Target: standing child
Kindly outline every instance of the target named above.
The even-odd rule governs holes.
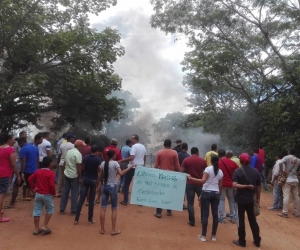
[[[29,177],[28,181],[30,186],[35,193],[35,199],[33,212],[35,228],[33,235],[46,234],[50,234],[51,230],[48,228],[48,224],[52,215],[54,212],[54,202],[53,198],[56,194],[55,185],[55,175],[52,170],[52,158],[47,156],[43,158],[42,163],[42,168],[38,170],[33,174]],[[39,223],[42,212],[43,206],[45,206],[46,212],[44,223],[41,229],[39,226]]]

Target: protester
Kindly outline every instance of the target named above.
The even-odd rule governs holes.
[[[88,222],[91,224],[95,223],[95,220],[93,220],[94,204],[95,197],[96,193],[96,188],[98,185],[97,180],[98,182],[98,174],[100,174],[100,168],[101,160],[97,155],[98,150],[99,152],[99,148],[96,144],[91,147],[91,153],[83,158],[83,162],[82,167],[83,171],[82,184],[80,192],[80,197],[76,207],[76,216],[74,222],[74,224],[78,224],[79,219],[84,201],[88,195],[89,201],[88,199],[88,203],[89,205],[88,212]],[[89,197],[88,194],[89,192]]]
[[[91,146],[92,140],[91,136],[86,136],[85,140],[84,141],[86,145],[83,148],[81,152],[82,156],[83,159],[86,155],[90,155],[91,153]]]
[[[288,218],[288,212],[290,196],[292,195],[294,204],[294,210],[293,214],[295,217],[299,217],[299,195],[298,184],[299,182],[298,177],[298,173],[300,165],[300,159],[299,159],[295,156],[296,152],[295,149],[291,148],[288,152],[288,155],[282,158],[279,162],[279,166],[282,171],[287,173],[289,175],[288,176],[285,183],[282,188],[283,192],[283,206],[282,213],[276,214],[279,216],[284,218]]]
[[[126,159],[126,158],[130,157],[131,146],[131,142],[129,138],[127,141],[126,139],[126,145],[121,148],[121,153],[122,159]],[[122,193],[123,191],[125,180],[125,176],[123,175],[119,178],[117,186],[118,193],[119,193],[121,188],[122,188]],[[121,170],[123,170],[127,168],[128,164],[128,162],[122,162],[120,165]]]
[[[122,160],[121,151],[117,148],[118,142],[118,140],[114,138],[111,141],[111,143],[108,147],[104,148],[103,155],[104,160],[108,159],[107,158],[107,152],[110,150],[114,150],[116,153],[116,160],[118,161]]]
[[[25,184],[22,180],[20,184],[14,182],[12,196],[10,203],[6,208],[14,208],[15,206],[15,202],[19,192],[19,187],[23,185],[23,198],[26,197],[25,201],[26,200],[31,200],[28,193],[30,191],[31,193],[31,189],[29,188],[27,188],[26,183]],[[36,134],[38,135],[35,135],[33,144],[32,145],[37,147],[38,145],[42,143],[42,138],[40,134]],[[22,139],[19,139],[21,138],[27,138],[27,136],[25,137],[21,136],[18,140],[18,147],[20,150],[21,152],[21,146],[24,145],[25,141],[24,140],[22,144]],[[31,157],[30,154],[28,155],[29,159]],[[20,165],[21,163],[21,157],[20,159]],[[21,168],[20,170],[20,176],[21,174]],[[35,160],[34,160],[35,162],[37,161]],[[24,195],[25,192],[26,195]],[[20,142],[20,146],[19,144]],[[34,157],[36,157],[35,155]],[[36,164],[37,166],[37,163]]]
[[[8,190],[9,185],[13,172],[17,177],[17,183],[20,183],[21,180],[19,174],[16,161],[16,155],[13,146],[15,144],[15,140],[14,136],[7,134],[1,134],[0,137],[0,144],[1,142],[0,151],[0,223],[7,222],[10,220],[8,217],[4,217],[3,214],[3,209],[2,211],[5,196]]]
[[[69,193],[71,189],[71,215],[76,215],[76,207],[78,198],[79,182],[81,182],[81,173],[82,157],[81,152],[82,148],[86,145],[82,140],[76,140],[74,144],[75,148],[68,150],[65,156],[64,169],[64,182],[63,191],[61,196],[60,207],[60,214],[63,215],[65,211],[68,201]]]
[[[56,148],[56,160],[57,164],[55,176],[55,181],[56,185],[58,183],[59,175],[59,163],[58,159],[59,155],[59,149],[65,139],[66,139],[67,133],[64,133],[60,139],[57,143]]]
[[[57,188],[56,197],[61,197],[63,187],[64,183],[64,166],[66,153],[71,149],[75,148],[74,147],[75,136],[72,134],[67,134],[66,137],[66,142],[61,144],[60,149],[59,147],[59,152],[58,156],[57,163],[59,167],[59,176]]]
[[[238,157],[233,155],[233,151],[231,150],[227,150],[226,153],[226,158],[230,159],[235,162],[238,166],[239,167],[241,167],[240,161]]]
[[[119,175],[123,175],[132,169],[136,165],[131,165],[126,169],[122,171],[117,161],[115,161],[116,157],[116,153],[113,149],[106,152],[107,157],[106,161],[101,163],[100,170],[100,180],[102,184],[101,210],[100,217],[101,225],[101,229],[100,233],[103,234],[105,233],[105,229],[104,225],[105,221],[105,215],[107,206],[107,202],[110,197],[110,201],[111,199],[112,214],[111,218],[112,222],[112,228],[111,235],[114,236],[120,234],[121,232],[120,230],[116,230],[117,208],[118,200],[116,176],[118,172]]]
[[[280,209],[283,209],[283,194],[282,187],[278,184],[278,180],[277,179],[280,173],[280,169],[279,164],[280,161],[283,157],[282,153],[278,153],[276,156],[276,162],[272,170],[272,177],[271,184],[273,187],[273,191],[274,201],[272,206],[267,208],[270,210],[276,211]]]
[[[42,164],[43,158],[47,156],[50,157],[51,157],[52,153],[51,152],[51,144],[49,140],[50,140],[50,133],[48,132],[44,132],[42,133],[41,134],[43,138],[43,139],[42,143],[38,145],[39,155],[39,165],[41,168]]]
[[[156,157],[154,167],[162,170],[175,171],[179,172],[180,170],[178,155],[176,151],[171,149],[171,144],[172,144],[171,140],[167,139],[164,142],[164,149],[158,151]],[[161,218],[162,209],[161,208],[157,208],[155,214],[154,212],[154,217]],[[172,211],[171,210],[167,210],[167,216],[171,216],[172,215]]]
[[[50,234],[52,231],[48,228],[48,224],[54,211],[54,202],[53,197],[55,194],[55,175],[52,169],[52,157],[44,157],[42,163],[41,168],[39,169],[33,174],[28,178],[28,182],[31,188],[31,189],[35,191],[35,199],[33,212],[35,229],[32,235],[38,235],[42,233],[43,235]],[[46,213],[44,221],[42,228],[40,228],[40,217],[42,214],[43,206],[45,206]]]
[[[36,172],[39,166],[39,152],[38,148],[34,145],[30,143],[27,143],[26,139],[24,138],[19,138],[18,142],[20,147],[21,147],[20,153],[21,163],[21,176],[24,183],[25,181],[25,185],[23,185],[23,196],[22,200],[25,201],[31,201],[31,197],[27,197],[27,191],[28,189],[32,190],[31,189],[28,183],[28,179],[32,174]],[[14,199],[16,198],[15,196]]]
[[[120,163],[129,161],[129,165],[134,165],[145,166],[146,158],[146,149],[144,145],[140,143],[139,142],[139,136],[135,134],[131,136],[131,140],[132,146],[129,157],[121,160],[118,162]],[[125,176],[124,191],[124,200],[120,203],[123,205],[127,205],[128,203],[128,197],[129,187],[135,172],[135,167],[134,167],[129,170]]]
[[[261,148],[259,148],[258,154],[262,161],[262,165],[261,176],[262,182],[264,186],[264,190],[267,191],[268,191],[267,182],[267,180],[265,170],[265,153],[263,149]]]
[[[178,153],[182,151],[182,140],[180,139],[178,139],[174,142],[176,143],[176,147],[173,148],[173,150],[174,150]]]
[[[204,159],[200,157],[199,156],[199,151],[197,147],[193,147],[191,150],[191,156],[184,159],[182,163],[180,168],[180,172],[183,172],[188,174],[192,177],[198,179],[202,179],[203,175],[203,173],[206,167],[206,163]],[[199,197],[200,197],[202,190],[202,184],[189,179],[187,180],[186,189],[186,193],[188,205],[187,208],[188,208],[189,218],[188,224],[191,226],[195,226],[194,204],[195,194]]]
[[[182,151],[178,153],[179,162],[180,166],[181,166],[184,159],[190,156],[187,152],[188,150],[188,144],[186,143],[182,143],[181,147],[182,149]]]
[[[205,159],[207,166],[211,166],[212,165],[211,161],[211,157],[214,155],[218,155],[216,151],[217,151],[217,144],[212,144],[211,147],[211,151],[207,152],[205,156]]]
[[[187,178],[203,185],[200,201],[201,201],[201,210],[202,214],[201,218],[202,224],[202,234],[198,235],[198,239],[202,241],[202,242],[206,242],[206,238],[208,222],[209,212],[209,208],[211,205],[211,208],[213,219],[211,238],[212,241],[216,241],[216,236],[218,225],[218,206],[220,199],[220,195],[222,187],[223,177],[223,173],[218,164],[219,160],[219,157],[213,154],[211,157],[211,161],[212,165],[205,168],[202,179],[193,178],[192,176],[188,174]]]
[[[239,168],[237,164],[233,161],[227,158],[226,157],[226,153],[224,149],[220,149],[218,150],[219,160],[219,167],[222,171],[224,176],[223,179],[223,183],[222,190],[220,194],[219,213],[219,222],[221,223],[225,223],[226,216],[225,205],[225,198],[226,196],[229,204],[230,211],[229,218],[231,223],[235,223],[236,219],[235,209],[234,194],[234,189],[232,186],[232,179],[234,171]]]
[[[260,204],[261,183],[260,174],[256,168],[252,168],[249,164],[251,160],[249,154],[244,153],[239,156],[242,167],[235,170],[233,176],[233,187],[237,189],[235,197],[235,202],[237,203],[238,219],[238,233],[239,239],[232,242],[237,246],[246,247],[245,217],[245,212],[246,212],[254,240],[254,245],[259,248],[261,240],[259,226],[257,222],[256,218],[254,214],[254,202]],[[254,193],[256,196],[256,200],[254,200]]]

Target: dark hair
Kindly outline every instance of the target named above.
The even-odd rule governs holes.
[[[91,136],[86,136],[85,140],[83,141],[87,144],[90,144],[91,142]]]
[[[186,143],[182,143],[181,146],[182,149],[187,150],[188,148],[188,144]]]
[[[199,151],[200,150],[196,147],[192,147],[191,150],[191,154],[194,155],[192,154],[197,154]]]
[[[12,134],[1,133],[0,136],[0,141],[1,145],[5,144],[6,143],[14,137]]]
[[[213,167],[215,175],[217,175],[219,170],[219,164],[218,166],[219,158],[217,155],[212,155],[211,158],[211,160]]]
[[[131,143],[130,139],[127,139],[126,141],[126,145],[130,145]]]
[[[42,133],[38,133],[43,137],[48,137],[46,136],[50,135],[50,132],[40,132]]]
[[[284,156],[285,155],[281,152],[279,152],[279,154],[278,152],[276,156],[280,159],[282,159]]]
[[[296,150],[294,148],[290,148],[289,150],[289,154],[294,155],[296,154]]]
[[[42,135],[39,133],[35,135],[34,140],[35,141],[42,139]]]
[[[44,157],[42,161],[42,165],[44,168],[48,168],[52,162],[52,157],[45,156],[47,157]]]
[[[258,147],[254,147],[252,150],[253,152],[258,154],[259,152],[259,148]]]
[[[221,157],[225,157],[226,155],[226,153],[224,149],[219,149],[218,151],[218,155],[221,159]]]
[[[64,133],[62,136],[62,138],[65,138],[68,134],[69,133]]]
[[[172,143],[170,139],[167,139],[165,140],[163,145],[165,146],[163,147],[167,147],[170,148],[172,144]]]
[[[217,144],[212,144],[211,146],[211,150],[217,150]]]
[[[114,150],[109,150],[107,153],[107,158],[104,165],[104,183],[106,186],[108,178],[108,177],[109,161],[113,158],[116,153]]]
[[[26,144],[27,142],[26,138],[20,137],[22,138],[18,138],[18,143],[22,143]]]
[[[137,141],[139,141],[139,136],[135,134],[133,134],[132,137]]]
[[[19,137],[23,137],[21,136],[26,133],[27,135],[27,132],[23,130],[24,131],[19,132]]]
[[[94,144],[91,148],[91,152],[94,153],[98,152],[99,150],[99,146],[95,144],[95,146]]]

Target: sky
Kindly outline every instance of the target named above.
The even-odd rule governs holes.
[[[141,115],[147,114],[153,119],[152,123],[163,117],[168,113],[177,112],[191,113],[186,97],[190,94],[182,84],[182,79],[184,74],[181,69],[182,67],[180,64],[184,57],[184,54],[187,50],[185,38],[175,42],[174,35],[167,35],[159,29],[151,28],[150,21],[150,17],[153,12],[150,0],[119,0],[116,6],[104,11],[97,16],[90,16],[90,25],[100,31],[109,26],[118,30],[122,38],[120,43],[125,49],[125,55],[119,58],[114,65],[116,74],[117,72],[123,80],[122,85],[122,89],[130,91],[141,105]]]

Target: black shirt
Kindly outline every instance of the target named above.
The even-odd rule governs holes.
[[[84,166],[84,172],[83,177],[85,178],[89,178],[95,180],[99,179],[98,178],[98,171],[99,165],[100,165],[102,161],[101,160],[98,156],[89,154],[91,155],[86,155],[83,160]]]
[[[252,185],[254,186],[254,190],[248,189],[237,189],[236,192],[235,198],[235,202],[239,204],[249,204],[253,202],[253,195],[257,187],[261,185],[261,181],[259,173],[256,169],[252,168],[249,166],[243,166],[240,168],[235,170],[233,174],[233,182],[237,182],[238,184],[247,185]]]
[[[181,152],[182,150],[181,145],[178,145],[172,149],[176,151],[177,151],[177,153]]]
[[[178,153],[179,162],[180,166],[181,166],[184,159],[190,156],[187,152],[182,151]]]

